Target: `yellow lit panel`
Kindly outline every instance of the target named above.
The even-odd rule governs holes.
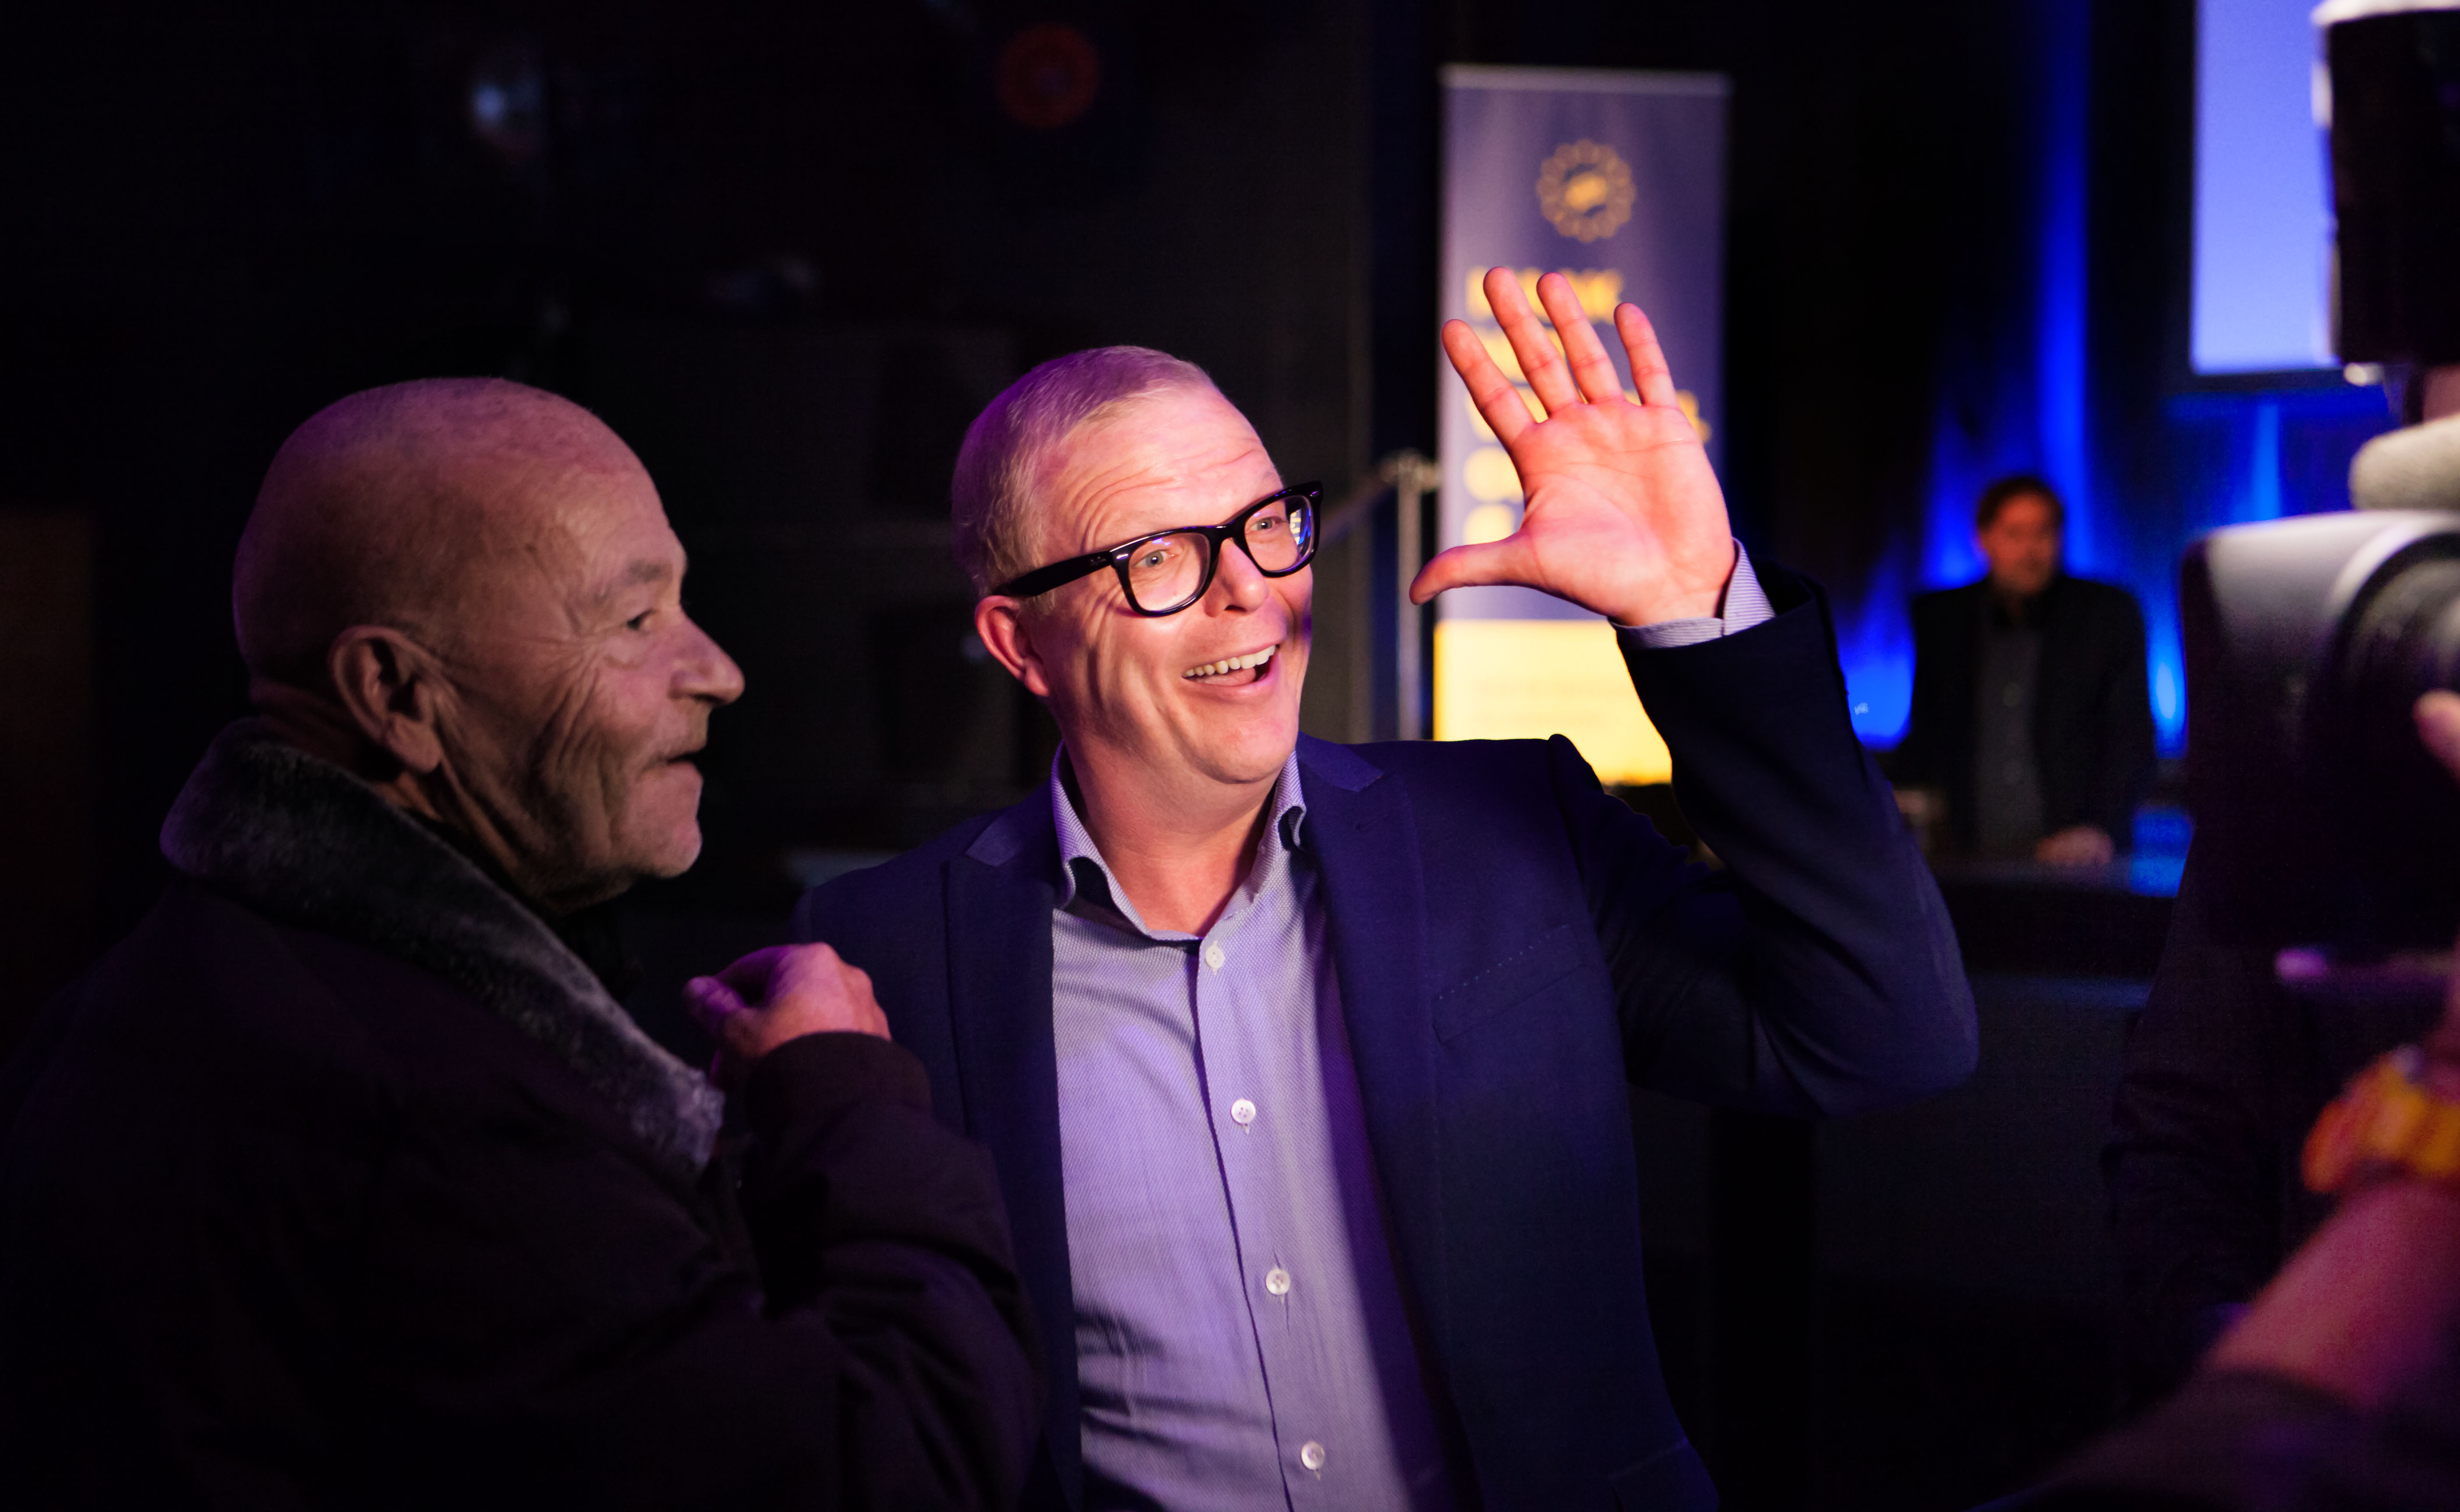
[[[1541,738],[1564,734],[1607,783],[1638,785],[1671,780],[1670,753],[1641,708],[1610,625],[1601,620],[1499,620],[1442,619],[1434,628],[1433,733],[1436,739]]]

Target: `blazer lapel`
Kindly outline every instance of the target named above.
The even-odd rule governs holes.
[[[1308,811],[1308,844],[1322,864],[1325,906],[1347,1028],[1359,1075],[1362,1105],[1406,1279],[1430,1321],[1449,1317],[1445,1302],[1441,1175],[1438,1159],[1435,1046],[1424,976],[1428,920],[1412,811],[1402,784],[1348,748],[1303,737],[1300,748]]]
[[[1037,795],[1009,809],[966,852],[946,863],[951,1020],[966,1131],[990,1148],[999,1172],[1020,1265],[1049,1357],[1051,1390],[1046,1441],[1070,1505],[1083,1505],[1072,1290],[1066,1227],[1051,1003],[1055,843],[1047,796]]]

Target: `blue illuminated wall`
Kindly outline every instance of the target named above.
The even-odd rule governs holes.
[[[2146,381],[2163,363],[2162,340],[2139,309],[2095,320],[2094,290],[2140,270],[2114,262],[2158,255],[2131,227],[2091,225],[2090,47],[2087,8],[2047,5],[2035,10],[2035,132],[2015,170],[2027,176],[2031,236],[2020,307],[1990,309],[1946,338],[1931,402],[1932,431],[1918,521],[1880,544],[1862,582],[1834,593],[1856,728],[1868,743],[1886,748],[1901,737],[1909,710],[1913,660],[1905,600],[1915,592],[1974,581],[1982,570],[1970,531],[1973,502],[1988,480],[2013,471],[2039,471],[2060,488],[2069,508],[2066,549],[2070,571],[2129,586],[2145,607],[2154,713],[2164,753],[2182,750],[2185,704],[2175,592],[2176,561],[2188,541],[2218,525],[2346,507],[2345,469],[2357,447],[2393,423],[2380,390],[2335,384],[2262,392],[2185,392],[2183,384]],[[2128,391],[2122,403],[2102,390]]]

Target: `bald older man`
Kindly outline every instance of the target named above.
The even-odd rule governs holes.
[[[589,919],[637,878],[680,873],[698,853],[696,750],[743,678],[680,607],[685,558],[639,461],[585,411],[522,385],[480,380],[405,384],[347,398],[308,421],[276,457],[240,548],[233,607],[258,714],[215,741],[163,826],[163,852],[181,875],[141,926],[64,996],[0,1086],[0,1505],[996,1506],[1013,1499],[1038,1420],[1040,1386],[991,1167],[979,1150],[935,1124],[921,1064],[888,1041],[866,979],[822,949],[767,951],[693,985],[694,1006],[721,1043],[717,1077],[742,1093],[744,1135],[722,1133],[723,1094],[642,1035],[604,984]]]

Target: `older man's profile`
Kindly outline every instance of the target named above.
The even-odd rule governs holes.
[[[693,1007],[720,1043],[716,1078],[742,1094],[744,1136],[722,1129],[725,1094],[641,1033],[606,987],[591,914],[640,878],[679,874],[699,852],[697,750],[743,677],[680,606],[685,558],[647,473],[614,434],[576,405],[507,381],[439,379],[354,394],[302,425],[274,459],[239,550],[233,613],[258,714],[216,738],[162,827],[162,852],[180,875],[143,924],[60,999],[0,1084],[0,1502],[15,1505],[994,1505],[1013,1499],[1039,1417],[1039,1377],[988,1161],[933,1121],[922,1066],[888,1040],[866,978],[823,948],[767,951],[692,985]]]

